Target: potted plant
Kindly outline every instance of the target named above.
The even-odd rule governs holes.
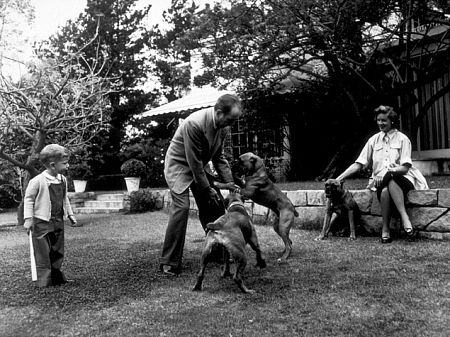
[[[73,181],[74,185],[75,192],[84,192],[86,187],[87,182],[92,176],[92,171],[87,161],[89,157],[87,151],[80,150],[73,153],[69,162],[68,175]]]
[[[121,165],[121,171],[124,175],[127,188],[127,192],[138,191],[141,177],[146,173],[147,168],[144,162],[140,160],[136,159],[130,159],[126,161]]]

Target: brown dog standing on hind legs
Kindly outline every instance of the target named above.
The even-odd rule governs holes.
[[[359,218],[359,208],[351,193],[343,188],[343,182],[335,179],[328,179],[325,183],[325,194],[327,198],[326,211],[322,230],[319,236],[316,240],[321,240],[325,239],[335,223],[336,223],[337,219],[347,217],[349,228],[349,240],[356,240],[356,227],[355,223],[356,218]]]
[[[207,225],[208,230],[204,247],[202,253],[200,265],[200,270],[197,276],[197,281],[193,289],[195,291],[201,291],[206,267],[211,253],[214,247],[221,245],[225,247],[224,254],[224,265],[222,277],[231,276],[230,269],[230,255],[236,265],[236,269],[233,278],[236,283],[242,292],[247,293],[254,293],[254,290],[247,288],[243,282],[241,275],[245,268],[247,263],[247,259],[245,249],[247,242],[256,253],[257,266],[264,269],[267,265],[262,257],[255,229],[254,228],[251,219],[246,210],[241,195],[236,193],[230,192],[225,200],[227,210],[226,214],[222,216],[214,222]]]
[[[289,237],[290,230],[294,222],[294,219],[298,214],[289,198],[271,181],[268,175],[262,159],[258,156],[250,152],[240,155],[236,164],[233,165],[232,170],[235,177],[235,183],[241,187],[240,193],[244,196],[259,204],[268,208],[276,215],[273,225],[274,230],[283,240],[285,248],[280,258],[278,258],[278,262],[285,262],[290,255],[292,250],[292,242]]]

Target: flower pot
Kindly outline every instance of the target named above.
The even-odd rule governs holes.
[[[129,192],[136,191],[139,189],[140,179],[142,178],[138,177],[126,177],[124,178],[126,183],[128,193]]]
[[[75,192],[84,192],[86,187],[87,181],[85,180],[73,180]]]

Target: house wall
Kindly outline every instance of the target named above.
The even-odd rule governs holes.
[[[440,76],[416,88],[412,92],[397,97],[397,103],[402,113],[400,117],[401,121],[401,130],[411,138],[413,148],[412,159],[417,161],[425,174],[440,173],[448,173],[448,166],[443,160],[450,160],[450,86],[450,64],[443,64]],[[405,44],[401,45],[400,40],[394,40],[390,44],[382,46],[383,52],[388,57],[381,57],[376,61],[380,64],[388,64],[393,60],[397,60],[398,71],[391,70],[388,74],[394,82],[403,83],[407,77],[411,83],[421,80],[427,73],[429,69],[429,64],[447,53],[450,40],[449,35],[449,26],[427,21],[422,24],[413,19],[411,23],[412,30],[410,38],[412,48],[408,51],[404,48]],[[428,109],[426,115],[420,122],[418,130],[414,129],[414,122],[420,111],[420,107],[424,107],[436,94],[440,95]],[[407,61],[409,70],[407,74],[402,63]]]
[[[416,156],[420,158],[422,152],[427,152],[427,157],[449,156],[450,152],[450,89],[434,102],[430,107],[426,115],[421,122],[419,130],[415,138],[411,137]],[[407,110],[402,113],[401,118],[401,126],[404,131],[410,135],[414,133],[413,126],[413,122],[415,118],[419,113],[419,107],[425,105],[434,96],[444,88],[450,84],[450,64],[440,77],[418,88],[414,89],[414,94],[419,100]],[[399,107],[409,104],[407,98],[399,97]],[[417,74],[414,74],[414,81],[418,80]]]
[[[286,182],[286,173],[289,167],[289,161],[290,157],[286,150],[289,145],[289,137],[281,130],[265,129],[252,131],[243,120],[239,120],[230,128],[224,144],[224,151],[231,157],[236,159],[242,154],[248,152],[252,152],[264,158],[266,167],[270,173],[277,182]]]
[[[419,168],[424,175],[441,174],[446,174],[450,173],[450,89],[446,93],[439,98],[431,106],[421,123],[418,132],[415,137],[410,137],[413,144],[412,158],[415,166]],[[407,135],[413,135],[413,121],[415,117],[419,112],[419,106],[423,106],[438,92],[446,86],[450,85],[450,65],[439,78],[416,89],[414,94],[418,97],[419,101],[408,110],[403,113],[401,117],[401,128]],[[399,98],[400,109],[403,103],[408,103]],[[414,78],[417,79],[417,74]]]

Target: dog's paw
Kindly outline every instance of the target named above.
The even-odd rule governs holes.
[[[256,291],[252,289],[248,289],[244,292],[247,294],[255,294],[256,292]]]
[[[355,241],[356,239],[356,237],[354,236],[350,236],[348,239],[348,241]]]
[[[326,239],[326,237],[321,235],[321,236],[318,237],[313,240],[317,241],[321,241]]]

